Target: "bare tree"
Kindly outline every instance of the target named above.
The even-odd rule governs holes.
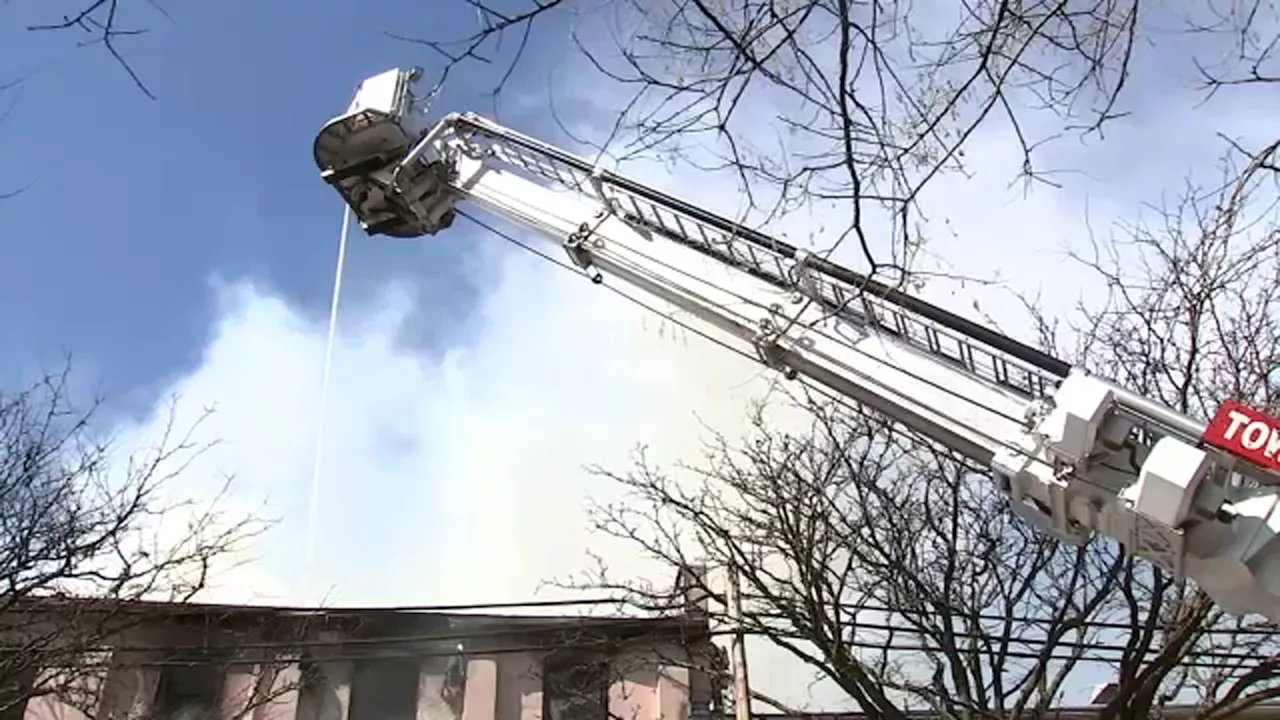
[[[498,99],[522,59],[531,35],[544,25],[569,34],[580,64],[618,92],[619,117],[605,144],[611,156],[681,157],[688,165],[735,174],[750,205],[743,217],[763,223],[801,207],[827,206],[829,236],[820,240],[828,252],[851,240],[869,269],[901,281],[925,240],[923,190],[941,173],[964,172],[964,149],[982,127],[1001,129],[1022,151],[1022,165],[1010,174],[1055,184],[1053,171],[1036,162],[1039,148],[1067,134],[1101,133],[1108,122],[1125,114],[1123,94],[1130,83],[1136,49],[1143,44],[1198,38],[1196,62],[1210,90],[1255,71],[1276,41],[1276,12],[1262,3],[1221,3],[1183,9],[1132,0],[1050,0],[1025,3],[985,0],[957,8],[948,3],[761,0],[636,0],[598,5],[581,0],[464,0],[478,18],[476,31],[463,37],[403,38],[426,45],[442,63],[442,84],[459,64],[476,62],[498,66],[493,95]],[[599,138],[574,138],[587,146]]]
[[[1042,344],[1063,356],[1075,359],[1130,388],[1191,416],[1209,417],[1224,398],[1235,398],[1273,411],[1280,407],[1280,387],[1272,370],[1280,363],[1280,288],[1280,224],[1278,183],[1280,140],[1252,150],[1227,140],[1219,176],[1209,183],[1190,177],[1178,199],[1142,209],[1151,219],[1137,218],[1101,239],[1093,237],[1089,253],[1073,252],[1074,259],[1092,272],[1108,293],[1100,304],[1080,304],[1073,318],[1050,318],[1036,311],[1034,301],[1023,298],[1038,326]]]
[[[644,460],[626,474],[596,468],[628,492],[617,504],[595,507],[595,527],[674,569],[706,564],[733,568],[744,584],[746,627],[811,666],[871,713],[899,718],[905,703],[929,706],[955,717],[1033,717],[1057,703],[1066,681],[1086,665],[1109,668],[1118,684],[1102,715],[1117,718],[1159,716],[1170,703],[1192,703],[1199,717],[1224,717],[1280,695],[1280,646],[1276,627],[1257,618],[1225,617],[1202,592],[1144,563],[1127,560],[1116,543],[1099,540],[1076,549],[1038,535],[1012,515],[986,472],[860,408],[807,395],[797,398],[813,419],[803,432],[783,432],[758,411],[750,436],[738,442],[715,435],[705,462],[670,474]],[[1232,143],[1219,180],[1209,187],[1189,183],[1180,201],[1153,209],[1158,220],[1127,225],[1078,260],[1097,273],[1111,294],[1099,306],[1082,305],[1071,319],[1046,318],[1027,298],[1046,347],[1192,416],[1206,417],[1228,397],[1276,410],[1277,393],[1280,227],[1276,211],[1277,143],[1249,153]],[[619,591],[641,606],[660,604],[665,593],[633,578],[617,578],[603,565],[580,584]]]
[[[172,484],[208,446],[195,440],[199,422],[186,429],[177,427],[174,416],[154,444],[127,458],[93,426],[99,405],[78,409],[68,394],[68,371],[47,376],[18,393],[0,393],[0,688],[0,711],[20,705],[35,696],[73,690],[93,668],[94,658],[147,617],[132,608],[137,601],[188,602],[206,587],[217,564],[234,560],[236,551],[265,527],[259,520],[231,515],[221,510],[221,493],[211,498],[184,497]]]
[[[672,567],[732,567],[743,583],[744,627],[812,667],[818,677],[834,682],[865,710],[884,718],[903,717],[904,707],[931,707],[950,717],[1037,717],[1059,703],[1068,678],[1088,665],[1113,668],[1124,694],[1107,708],[1103,717],[1156,717],[1167,702],[1186,700],[1184,689],[1195,686],[1207,717],[1226,717],[1232,709],[1268,699],[1276,690],[1261,673],[1272,628],[1215,626],[1212,607],[1200,594],[1179,595],[1177,585],[1126,559],[1112,543],[1095,542],[1079,549],[1042,537],[1010,513],[984,472],[863,410],[814,401],[807,405],[814,419],[808,432],[792,434],[775,429],[759,415],[751,437],[738,444],[717,437],[703,467],[683,467],[678,479],[642,460],[627,474],[602,473],[629,490],[620,502],[595,508],[595,528]],[[578,585],[611,589],[641,607],[661,607],[667,593],[635,578],[616,577],[603,565]],[[717,597],[723,588],[710,582],[702,589]],[[714,620],[729,622],[718,609]]]
[[[1260,0],[1248,0],[1242,3],[1207,2],[1187,21],[1188,28],[1193,32],[1208,33],[1227,38],[1229,42],[1224,53],[1217,57],[1196,62],[1205,88],[1214,93],[1229,87],[1280,83],[1280,69],[1277,65],[1277,50],[1280,46],[1280,39],[1275,26],[1275,10],[1271,5]]]
[[[805,432],[793,434],[776,429],[758,412],[751,435],[739,443],[717,436],[702,467],[682,467],[677,479],[641,459],[634,470],[623,475],[597,470],[629,491],[615,504],[595,508],[596,529],[629,541],[647,556],[676,567],[731,567],[742,583],[745,630],[772,642],[838,686],[868,712],[887,718],[902,717],[905,706],[923,704],[954,714],[1021,716],[1051,707],[1064,677],[1094,640],[1087,624],[1114,585],[1113,559],[1044,540],[1011,516],[977,469],[862,410],[807,402],[815,422]],[[584,584],[618,591],[643,607],[662,603],[665,593],[631,578],[616,578],[603,564]],[[717,597],[722,589],[710,582],[702,590]]]

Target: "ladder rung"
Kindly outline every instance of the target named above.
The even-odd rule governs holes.
[[[817,285],[819,297],[826,309],[856,323],[889,333],[919,350],[958,366],[981,378],[1030,397],[1040,397],[1055,387],[1058,379],[999,351],[909,312],[903,308],[828,276],[819,275]],[[674,208],[662,206],[606,182],[603,186],[606,201],[631,221],[640,224],[669,238],[748,271],[781,287],[790,288],[787,270],[793,263],[779,253],[711,226]],[[484,152],[526,172],[573,190],[594,192],[583,172],[551,157],[543,157],[487,133],[474,132],[466,139]]]

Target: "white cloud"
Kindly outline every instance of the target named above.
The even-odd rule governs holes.
[[[761,371],[737,357],[698,348],[707,341],[677,332],[613,295],[536,259],[490,246],[484,251],[503,268],[501,288],[486,298],[476,321],[486,327],[474,345],[431,360],[395,342],[407,314],[406,294],[390,287],[379,297],[349,301],[335,353],[321,497],[320,573],[335,589],[329,600],[347,603],[507,601],[528,598],[542,579],[563,574],[585,546],[584,495],[604,492],[582,469],[589,462],[621,468],[638,441],[651,444],[660,457],[687,456],[699,448],[701,423],[729,430],[741,419],[748,388]],[[236,284],[217,286],[223,311],[198,369],[171,388],[188,414],[215,406],[202,431],[221,439],[188,475],[196,478],[232,472],[241,502],[264,502],[267,513],[284,519],[259,548],[295,600],[316,422],[325,329],[263,288]],[[377,526],[377,514],[384,511],[401,523],[408,505],[417,524],[392,528]],[[152,438],[166,417],[160,412],[127,434]]]
[[[392,286],[376,297],[348,299],[335,352],[327,421],[317,568],[329,604],[440,604],[517,601],[530,598],[543,580],[570,575],[586,561],[586,548],[603,553],[620,573],[644,575],[648,568],[625,548],[609,548],[586,530],[586,498],[607,499],[610,488],[583,470],[588,463],[624,470],[637,443],[645,442],[657,462],[696,457],[709,426],[731,435],[744,428],[746,404],[768,385],[760,368],[650,315],[625,300],[533,257],[490,244],[480,251],[502,268],[500,285],[486,297],[474,321],[484,328],[473,344],[431,359],[395,342],[408,313],[407,294]],[[217,409],[202,427],[202,437],[220,440],[184,476],[179,491],[209,495],[222,473],[235,473],[235,503],[283,520],[246,553],[257,560],[220,576],[205,600],[307,603],[319,600],[303,588],[301,567],[325,328],[262,287],[234,283],[214,285],[222,309],[199,368],[170,387],[189,423],[204,407]],[[154,416],[124,430],[126,448],[156,437],[167,417],[163,407]],[[768,657],[755,660],[766,673]]]

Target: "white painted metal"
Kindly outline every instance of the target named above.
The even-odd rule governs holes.
[[[793,377],[801,377],[875,409],[932,439],[987,465],[1021,517],[1063,541],[1079,543],[1098,533],[1118,540],[1132,553],[1195,581],[1229,611],[1261,613],[1280,622],[1280,514],[1276,514],[1277,480],[1265,470],[1198,443],[1203,424],[976,325],[628,179],[597,170],[580,158],[469,113],[448,115],[429,129],[412,108],[412,71],[393,71],[365,82],[349,112],[326,125],[316,140],[316,160],[325,179],[336,187],[368,233],[417,238],[450,227],[456,204],[469,202],[554,242],[594,281],[616,283],[665,303],[670,318]],[[1262,489],[1238,490],[1239,472],[1261,481]]]

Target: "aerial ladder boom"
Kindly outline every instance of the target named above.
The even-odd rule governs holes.
[[[324,125],[313,147],[322,178],[338,191],[367,233],[407,239],[433,235],[450,227],[461,204],[475,206],[557,244],[588,278],[644,294],[670,308],[671,319],[785,374],[866,406],[987,467],[1020,517],[1064,542],[1083,543],[1098,534],[1117,539],[1126,550],[1178,576],[1191,578],[1229,613],[1259,613],[1280,622],[1279,423],[1244,406],[1229,403],[1208,426],[941,308],[477,115],[453,113],[428,125],[413,96],[417,70],[391,70],[362,82],[347,112]]]

